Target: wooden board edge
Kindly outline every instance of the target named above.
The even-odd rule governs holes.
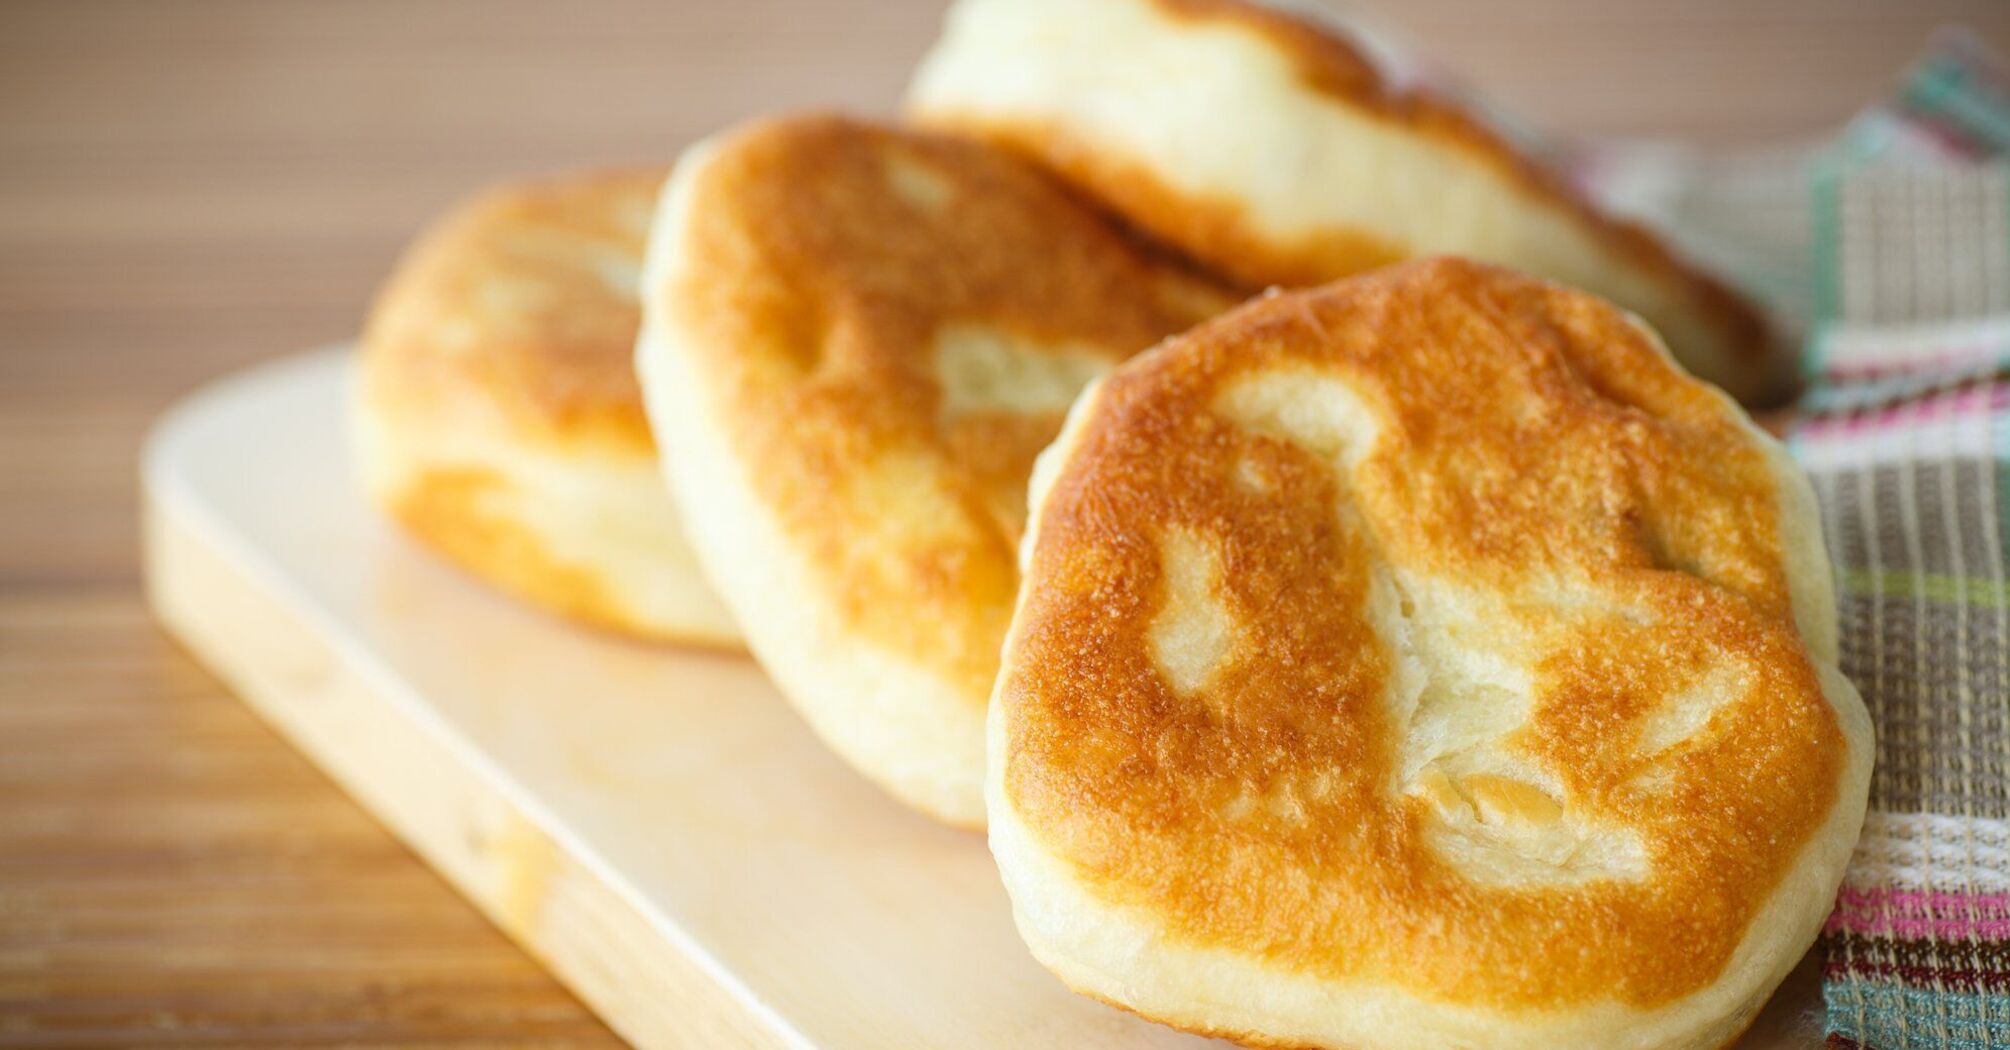
[[[803,1044],[752,999],[679,943],[681,935],[654,922],[633,899],[468,749],[399,698],[385,676],[314,623],[311,610],[283,595],[200,509],[170,489],[176,483],[150,462],[142,484],[143,561],[148,601],[157,619],[190,653],[471,901],[500,929],[582,999],[620,1035],[638,1047],[798,1047]]]

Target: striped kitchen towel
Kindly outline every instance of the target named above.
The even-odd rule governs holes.
[[[1590,147],[1580,159],[1580,174],[1596,193],[1676,230],[1688,249],[1743,278],[1804,341],[1807,390],[1786,426],[1789,446],[1815,482],[1840,595],[1844,669],[1861,689],[1877,727],[1877,761],[1865,830],[1824,935],[1824,991],[1830,1047],[1899,1050],[2010,1048],[2010,112],[2010,75],[1974,38],[1951,32],[1938,38],[1891,99],[1863,113],[1830,143],[1741,157],[1707,157],[1666,149]]]
[[[2010,78],[1969,38],[1949,35],[1919,64],[1892,101],[1866,112],[1809,166],[1809,387],[1789,442],[1815,481],[1842,600],[1844,668],[1860,686],[1878,728],[1879,745],[1867,825],[1825,935],[1824,989],[1832,1047],[2010,1049],[2010,597],[2010,201]]]

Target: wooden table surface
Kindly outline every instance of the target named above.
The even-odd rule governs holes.
[[[632,3],[0,0],[0,1046],[449,1045],[596,1046],[615,1041],[587,1012],[161,635],[140,602],[134,513],[136,451],[150,419],[197,382],[247,363],[352,335],[371,288],[416,225],[470,187],[499,176],[593,162],[668,158],[682,144],[735,118],[795,106],[846,107],[884,114],[934,29],[937,5],[927,0],[656,0]],[[1386,0],[1377,13],[1510,104],[1555,129],[1749,141],[1820,132],[1876,93],[1937,23],[1959,20],[2010,46],[2010,6],[1991,0],[1695,0],[1672,4],[1605,0]]]

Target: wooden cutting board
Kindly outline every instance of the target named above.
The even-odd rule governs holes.
[[[892,803],[826,753],[749,661],[728,655],[637,645],[575,629],[501,598],[436,562],[366,507],[353,487],[342,430],[348,354],[334,349],[281,361],[220,382],[185,401],[156,427],[144,460],[147,566],[152,601],[161,620],[253,706],[636,1045],[645,1047],[986,1048],[1192,1048],[1229,1045],[1179,1034],[1070,994],[1022,948],[981,836],[941,828]],[[1819,1046],[1815,967],[1804,963],[1741,1046],[1765,1050]]]

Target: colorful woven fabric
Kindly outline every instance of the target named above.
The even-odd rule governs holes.
[[[2010,262],[2010,81],[1969,40],[1950,36],[1915,71],[1892,102],[1867,112],[1812,163],[1810,389],[1789,442],[1816,482],[1842,602],[1845,669],[1861,687],[1879,730],[1878,763],[1866,827],[1825,935],[1824,991],[1833,1046],[1891,1049],[2010,1047],[2010,581]]]
[[[1679,231],[1687,248],[1744,278],[1804,340],[1808,388],[1788,425],[1789,446],[1814,480],[1840,595],[1844,669],[1861,689],[1878,729],[1877,761],[1866,828],[1822,939],[1829,1046],[1901,1050],[2010,1048],[2010,113],[2010,75],[1972,39],[1957,34],[1940,37],[1891,99],[1863,113],[1832,143],[1745,157],[1703,157],[1665,149],[1597,147],[1579,157],[1579,171],[1593,191]]]

